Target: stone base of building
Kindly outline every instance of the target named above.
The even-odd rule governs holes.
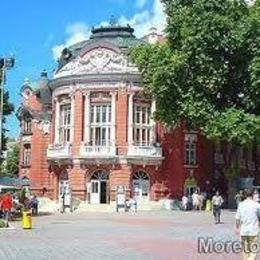
[[[80,163],[82,164],[68,165],[53,165],[51,171],[51,182],[44,188],[46,188],[44,196],[58,201],[69,199],[69,198],[78,201],[82,201],[88,204],[109,204],[116,201],[118,193],[123,193],[126,200],[132,198],[142,202],[158,201],[167,197],[167,190],[162,172],[154,165],[115,165],[111,164],[95,165]],[[37,194],[41,196],[43,195],[43,190],[32,187],[32,190]]]

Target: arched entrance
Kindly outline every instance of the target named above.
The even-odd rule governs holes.
[[[199,187],[198,187],[196,179],[192,176],[188,176],[190,177],[186,178],[184,185],[184,190],[185,194],[190,195],[192,195],[195,191],[199,191]]]
[[[132,184],[134,196],[136,200],[141,201],[139,200],[144,201],[150,200],[149,199],[150,181],[147,173],[143,171],[138,171],[134,173],[132,180]]]
[[[91,177],[91,184],[90,203],[93,204],[105,204],[109,202],[109,175],[106,171],[102,170],[97,170],[99,171],[94,172]]]
[[[70,198],[71,195],[69,183],[68,172],[65,170],[64,170],[60,173],[59,178],[59,201],[62,201],[64,199],[65,203],[66,202],[71,199]]]

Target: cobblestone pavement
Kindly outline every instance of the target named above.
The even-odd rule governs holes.
[[[210,213],[202,212],[160,212],[142,212],[132,215],[125,213],[70,213],[57,215],[41,216],[33,218],[33,230],[23,230],[19,222],[14,223],[15,230],[0,230],[0,259],[42,260],[93,259],[136,259],[149,260],[158,259],[162,260],[167,259],[179,260],[200,259],[235,259],[241,259],[241,255],[235,254],[198,254],[198,237],[213,237],[217,240],[221,239],[225,241],[239,239],[234,231],[234,213],[226,211],[223,214],[223,224],[217,225],[213,223],[213,219]]]

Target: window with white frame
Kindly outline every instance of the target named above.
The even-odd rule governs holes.
[[[185,134],[185,165],[192,166],[197,165],[197,135],[195,134]]]
[[[134,104],[133,119],[133,137],[134,145],[141,146],[149,146],[151,143],[151,135],[152,127],[150,117],[151,119],[151,108],[149,104]]]
[[[92,105],[91,103],[90,122],[90,141],[91,145],[100,146],[105,146],[110,145],[111,139],[111,104],[109,103],[93,103]]]
[[[60,136],[60,143],[67,143],[71,141],[70,139],[71,131],[71,104],[65,104],[60,106],[60,133],[59,138]]]
[[[28,115],[26,115],[23,120],[22,123],[22,130],[23,134],[31,134],[32,118]]]
[[[30,166],[31,164],[31,145],[29,144],[25,144],[23,148],[22,159],[22,165],[25,166]]]

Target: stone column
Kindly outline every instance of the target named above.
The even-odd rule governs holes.
[[[116,108],[117,111],[116,122],[117,127],[116,132],[116,139],[117,145],[118,155],[126,155],[127,153],[127,129],[128,125],[127,120],[128,110],[127,106],[128,102],[128,95],[126,91],[126,87],[124,83],[121,83],[118,88],[118,92]]]
[[[72,139],[73,147],[73,153],[74,155],[78,155],[82,140],[83,132],[83,116],[84,118],[83,111],[83,96],[81,91],[79,90],[78,90],[74,93],[76,94],[72,96],[72,117],[73,141]]]
[[[89,144],[90,140],[90,118],[91,114],[90,116],[91,111],[90,102],[90,92],[86,92],[85,95],[85,101],[84,118],[84,123],[85,121],[84,130],[84,142],[88,144]]]
[[[73,94],[70,96],[71,102],[71,115],[70,130],[70,143],[73,143],[74,141],[74,124],[75,124],[74,120],[75,108],[75,94]]]
[[[59,143],[59,133],[60,117],[60,104],[57,96],[55,99],[55,131],[54,142],[55,144]]]
[[[113,146],[115,146],[116,138],[116,127],[115,129],[116,125],[116,92],[112,92],[111,95],[111,142]]]
[[[133,145],[133,99],[134,93],[130,93],[129,95],[128,102],[128,144],[129,146]]]

